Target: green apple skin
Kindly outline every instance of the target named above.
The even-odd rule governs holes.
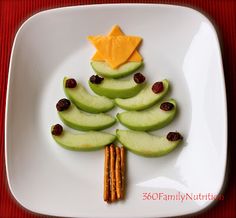
[[[113,117],[102,113],[98,114],[91,114],[81,111],[75,106],[72,103],[69,108],[67,110],[61,111],[58,112],[59,116],[63,123],[72,128],[78,130],[88,131],[93,130],[100,130],[105,129],[112,126],[116,121],[117,120]]]
[[[176,114],[177,107],[176,102],[175,100],[171,99],[172,100],[165,101],[163,102],[168,102],[172,103],[174,106],[173,110],[168,111],[164,111],[160,109],[160,106],[162,102],[160,103],[155,105],[149,109],[148,109],[141,111],[126,111],[119,114],[118,112],[117,117],[121,124],[122,124],[130,129],[134,130],[143,131],[147,131],[154,130],[162,128],[170,123],[174,118]]]
[[[123,109],[128,110],[134,111],[143,110],[148,108],[152,106],[164,97],[167,93],[169,89],[169,83],[166,79],[162,81],[163,83],[164,89],[162,92],[155,94],[152,90],[152,85],[146,85],[136,96],[129,98],[125,99],[117,98],[115,100],[116,105]]]
[[[70,150],[79,151],[92,151],[100,149],[112,143],[116,138],[116,136],[114,135],[102,132],[90,131],[83,134],[73,134],[64,130],[60,136],[56,136],[52,134],[53,139],[61,146],[66,149]]]
[[[154,136],[146,132],[137,131],[129,130],[116,130],[116,134],[119,141],[122,145],[132,152],[138,155],[140,155],[146,157],[156,157],[165,155],[169,153],[175,149],[182,141],[182,140],[175,141],[171,141],[167,140],[167,138],[163,136],[161,137]]]
[[[143,66],[143,62],[128,62],[122,65],[116,69],[112,69],[106,62],[100,61],[92,61],[91,64],[92,67],[95,72],[103,77],[112,78],[120,78],[131,74],[142,67]]]
[[[74,88],[66,88],[65,85],[67,79],[70,79],[66,77],[63,80],[63,85],[64,91],[67,97],[79,108],[84,111],[91,113],[99,113],[106,112],[110,110],[114,107],[115,104],[114,104],[113,100],[107,98],[103,96],[94,96],[89,94],[86,90],[81,84],[77,82],[77,86]]]
[[[112,99],[117,98],[129,98],[139,93],[145,85],[145,82],[140,84],[135,83],[135,82],[132,78],[128,80],[118,80],[114,79],[104,78],[104,79],[100,84],[96,84],[92,83],[89,81],[89,85],[93,92],[101,96],[104,96]]]

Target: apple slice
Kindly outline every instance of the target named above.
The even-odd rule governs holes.
[[[130,129],[142,131],[146,131],[159,129],[162,128],[171,122],[175,116],[176,112],[176,104],[175,100],[171,99],[173,100],[165,101],[153,106],[152,108],[141,111],[128,111],[120,113],[120,115],[118,112],[117,117],[118,119],[122,124]],[[172,105],[172,106],[171,110],[167,111],[163,110],[160,108],[162,104],[167,102],[167,103]]]
[[[164,155],[170,152],[176,148],[180,143],[182,140],[182,136],[178,133],[170,133],[165,137],[159,137],[149,134],[145,132],[136,131],[128,130],[117,130],[116,132],[118,140],[119,140],[121,144],[125,146],[126,148],[134,153],[142,156],[151,157],[155,157]],[[169,134],[175,134],[179,136],[177,137],[173,140],[173,138],[167,139]]]
[[[102,132],[91,131],[81,134],[73,134],[64,130],[63,130],[62,134],[57,136],[52,134],[52,136],[57,143],[63,147],[70,150],[85,151],[91,151],[100,149],[113,142],[116,138],[114,135]]]
[[[75,105],[71,104],[68,109],[62,111],[58,111],[58,113],[62,121],[68,126],[74,129],[87,131],[90,130],[100,130],[105,129],[113,125],[116,121],[117,120],[113,117],[102,113],[98,114],[90,114],[79,110]]]
[[[81,84],[77,82],[76,86],[72,88],[66,87],[66,81],[70,78],[65,77],[63,81],[63,85],[66,96],[79,108],[87,112],[94,113],[98,113],[105,112],[111,110],[114,106],[114,102],[111,100],[103,96],[98,96],[90,95],[86,90]]]
[[[101,82],[100,84],[96,84],[89,81],[89,85],[92,90],[97,94],[103,96],[114,99],[115,98],[128,98],[133,96],[139,93],[144,86],[145,82],[139,84],[135,82],[133,78],[131,78],[128,80],[118,80],[114,79],[104,78]]]
[[[162,81],[163,86],[163,90],[162,91],[158,93],[154,93],[152,89],[152,86],[154,85],[148,85],[143,88],[136,96],[129,98],[125,99],[117,98],[115,99],[115,103],[121,108],[127,110],[142,110],[148,108],[153,105],[158,101],[165,96],[168,91],[169,87],[169,83],[166,79]]]
[[[92,61],[91,64],[92,67],[95,72],[99,75],[109,78],[120,78],[131,74],[143,66],[143,62],[128,62],[115,69],[112,69],[106,62],[102,61]]]

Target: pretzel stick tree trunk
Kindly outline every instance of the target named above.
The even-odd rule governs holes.
[[[111,197],[111,202],[114,202],[116,199],[116,188],[115,173],[115,149],[114,145],[111,145],[110,148],[110,181]]]
[[[125,182],[126,166],[126,154],[124,146],[123,148],[122,146],[120,151],[121,155],[121,199],[124,199],[125,195],[125,186],[126,186]]]
[[[117,199],[120,199],[121,197],[121,158],[120,147],[116,147],[116,163],[115,167],[116,181],[116,189]]]
[[[106,146],[105,151],[104,169],[104,201],[109,202],[110,198],[110,177],[109,175],[110,171],[109,173],[110,157],[110,151],[109,146]]]

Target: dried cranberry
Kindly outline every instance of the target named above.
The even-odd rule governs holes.
[[[152,87],[152,91],[156,94],[162,92],[164,89],[163,83],[161,82],[157,82],[155,83],[154,83]]]
[[[59,124],[58,124],[54,125],[54,126],[51,132],[52,134],[57,136],[61,135],[62,131],[63,131],[63,127]]]
[[[170,141],[176,141],[184,139],[183,138],[181,134],[177,132],[170,132],[168,133],[166,138]]]
[[[169,111],[173,109],[174,105],[172,103],[168,102],[164,102],[160,105],[160,109],[164,110],[165,111]]]
[[[104,78],[97,75],[94,75],[90,77],[90,82],[94,84],[100,84],[104,79]]]
[[[59,111],[63,111],[68,109],[70,105],[71,104],[69,100],[64,98],[65,99],[60,99],[56,105],[57,110]]]
[[[69,79],[67,79],[66,82],[65,87],[68,88],[75,88],[77,85],[77,83],[75,79],[71,78]]]
[[[134,78],[133,76],[135,82],[138,84],[143,83],[145,80],[145,76],[142,75],[144,74],[138,73],[134,74]]]

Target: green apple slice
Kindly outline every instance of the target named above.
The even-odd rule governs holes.
[[[134,153],[142,156],[151,157],[155,157],[164,155],[170,152],[176,148],[179,143],[183,140],[181,139],[180,139],[176,141],[170,141],[165,137],[160,137],[154,136],[145,132],[136,131],[128,130],[117,130],[116,132],[118,140],[119,140],[121,144],[125,146],[126,148]]]
[[[161,92],[156,94],[152,91],[152,85],[146,85],[136,96],[129,98],[125,99],[117,98],[115,99],[115,103],[121,108],[127,110],[133,110],[137,111],[138,110],[142,110],[150,107],[165,96],[168,91],[169,87],[169,83],[166,79],[162,81],[164,88],[165,89]]]
[[[117,120],[113,117],[102,113],[98,114],[90,114],[79,110],[75,105],[71,104],[69,108],[68,109],[63,111],[59,111],[58,113],[62,121],[68,126],[74,129],[87,131],[90,130],[100,130],[105,129],[113,125],[116,121]]]
[[[96,96],[89,94],[86,90],[81,84],[77,82],[77,86],[74,88],[69,88],[65,87],[66,80],[70,78],[65,77],[63,81],[63,85],[66,96],[79,108],[87,112],[93,113],[97,113],[106,112],[110,110],[114,107],[114,102],[111,100],[103,96]]]
[[[52,134],[52,136],[57,143],[63,147],[70,150],[85,151],[91,151],[100,149],[113,142],[116,138],[114,135],[102,132],[91,131],[81,134],[73,134],[64,130],[61,135],[57,136],[56,136]]]
[[[175,116],[176,112],[176,103],[174,99],[167,101],[164,102],[169,102],[173,104],[175,106],[169,111],[165,111],[161,109],[160,110],[160,106],[163,102],[153,106],[152,108],[141,111],[128,111],[120,113],[120,115],[118,112],[117,117],[118,119],[122,124],[130,129],[142,131],[146,131],[159,129],[162,128],[171,122]]]
[[[89,80],[89,85],[90,87],[96,94],[107,97],[112,99],[117,98],[129,98],[139,93],[144,86],[145,82],[140,84],[138,84],[133,80],[135,79],[131,78],[128,80],[119,80],[107,78],[103,78],[105,79],[99,84],[97,84],[91,83]]]
[[[109,78],[120,78],[131,74],[143,66],[143,62],[128,62],[122,65],[116,69],[112,69],[106,62],[100,61],[92,61],[91,64],[92,67],[95,72],[99,75]]]

